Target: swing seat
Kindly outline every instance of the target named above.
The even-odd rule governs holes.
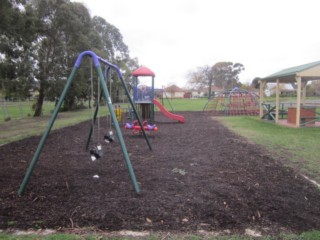
[[[97,149],[98,148],[94,148],[90,149],[91,160],[94,161],[97,159],[101,158],[102,156],[102,151]]]
[[[114,137],[110,135],[106,134],[104,137],[105,142],[108,143],[114,142]]]

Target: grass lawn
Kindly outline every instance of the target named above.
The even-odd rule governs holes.
[[[206,98],[198,98],[196,99],[165,99],[163,100],[163,104],[169,112],[170,111],[202,111],[205,105],[208,101],[208,99]],[[172,105],[172,109],[171,107]]]
[[[45,112],[47,113],[40,117],[30,117],[25,116],[24,118],[11,119],[10,121],[0,121],[0,145],[19,140],[28,137],[42,134],[46,127],[51,115],[51,112],[54,108],[53,104],[48,103]],[[57,119],[54,124],[53,129],[56,129],[72,125],[88,120],[92,118],[92,109],[83,109],[83,110],[64,112],[59,113]],[[207,99],[171,99],[169,100],[164,100],[164,105],[170,112],[172,107],[174,111],[199,111],[203,109],[203,107],[207,101]],[[107,106],[101,106],[99,113],[100,116],[106,116],[109,112]],[[121,104],[123,108],[127,108],[129,104]],[[26,102],[25,107],[25,111],[29,108]]]
[[[32,105],[36,102],[32,101],[23,101],[17,102],[9,101],[7,102],[0,102],[0,122],[5,121],[8,117],[12,120],[17,119],[21,119],[33,116],[33,114]],[[54,102],[45,101],[43,105],[43,115],[47,115],[51,113],[51,112],[54,108]]]
[[[8,117],[12,120],[22,119],[27,118],[33,116],[34,111],[32,109],[32,105],[36,102],[30,101],[26,101],[22,102],[0,102],[0,122],[5,121]],[[205,104],[208,100],[205,98],[201,98],[197,99],[164,99],[163,102],[164,106],[170,111],[198,111],[202,110]],[[50,115],[54,109],[54,102],[45,101],[43,105],[43,116]],[[127,107],[128,104],[122,104]]]
[[[51,114],[48,114],[41,117],[29,117],[21,119],[17,119],[4,122],[0,122],[0,145],[19,140],[27,137],[41,135],[47,127]],[[92,109],[84,109],[84,110],[65,112],[59,113],[57,118],[54,124],[53,129],[57,129],[68,126],[74,125],[78,123],[92,119]],[[100,117],[101,116],[109,114],[107,108],[102,108],[99,112]]]
[[[320,154],[319,142],[320,136],[320,128],[292,128],[276,125],[270,122],[261,120],[257,117],[240,116],[238,117],[222,117],[216,118],[233,131],[247,138],[252,142],[262,145],[268,149],[270,153],[277,157],[281,156],[286,158],[289,165],[293,167],[297,167],[304,173],[310,175],[320,181],[320,162],[319,158]]]

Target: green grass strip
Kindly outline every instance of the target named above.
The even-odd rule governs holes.
[[[286,240],[316,240],[320,239],[320,231],[309,231],[299,234],[294,234],[282,233],[276,236],[269,236],[255,237],[234,235],[222,236],[205,236],[201,235],[180,233],[170,234],[166,234],[164,233],[160,234],[154,233],[146,237],[140,238],[120,236],[108,236],[104,234],[83,234],[79,235],[73,234],[64,234],[60,233],[43,236],[35,234],[29,235],[19,235],[4,233],[0,233],[0,240],[95,240],[97,239],[102,240],[119,239],[117,240],[134,239],[138,239],[153,240],[160,239],[183,240],[198,240],[202,239],[213,240],[257,240],[255,239],[264,240],[279,240],[277,239]]]
[[[275,157],[281,156],[288,160],[290,165],[296,167],[300,168],[302,172],[310,175],[320,181],[320,164],[319,160],[320,152],[319,142],[320,136],[320,128],[291,128],[277,125],[270,121],[261,120],[257,117],[240,116],[238,117],[226,117],[216,118],[231,130],[255,143],[262,145]]]

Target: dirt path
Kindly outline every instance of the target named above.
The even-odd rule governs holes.
[[[151,153],[142,137],[132,135],[130,131],[123,130],[126,145],[142,192],[138,194],[134,193],[118,142],[103,146],[104,156],[97,161],[92,162],[88,152],[83,150],[89,125],[85,123],[54,131],[49,138],[25,193],[22,197],[17,197],[17,191],[40,138],[34,137],[0,147],[0,229],[13,228],[48,228],[93,227],[105,230],[118,230],[122,229],[135,230],[195,231],[201,229],[211,231],[228,229],[237,232],[242,232],[247,228],[254,228],[262,231],[277,232],[286,230],[297,232],[313,229],[320,229],[320,190],[289,168],[283,166],[258,147],[247,142],[242,138],[235,135],[219,123],[200,113],[185,112],[186,124],[173,123],[161,116],[157,116],[159,132],[150,135],[150,141],[154,149]],[[99,178],[92,178],[97,174]]]

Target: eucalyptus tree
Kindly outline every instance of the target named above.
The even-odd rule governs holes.
[[[117,28],[100,17],[91,18],[88,9],[81,3],[68,0],[0,0],[0,13],[0,88],[1,92],[16,93],[21,92],[21,95],[26,95],[31,86],[37,89],[39,93],[35,107],[34,117],[41,115],[44,98],[54,99],[59,96],[76,59],[79,53],[86,50],[93,50],[99,55],[121,66],[124,76],[129,76],[131,72],[138,64],[136,59],[131,59],[127,45],[123,41],[123,37]],[[90,90],[90,60],[85,60],[76,77],[77,83],[72,85],[65,99],[63,108],[66,110],[74,109],[82,99],[88,98]]]
[[[135,79],[131,74],[133,71],[139,67],[138,58],[130,58],[130,57],[126,59],[118,62],[118,66],[122,69],[123,72],[122,73],[126,82],[127,86],[130,92],[135,84]]]
[[[258,82],[262,79],[258,77],[255,77],[252,81],[251,86],[257,89],[261,88],[260,87],[260,82]]]
[[[245,69],[243,65],[239,63],[225,62],[219,62],[214,65],[213,65],[212,69],[214,77],[214,85],[218,87],[225,88],[232,88],[242,84],[239,81],[239,74]]]
[[[32,52],[33,47],[32,43],[37,36],[37,28],[38,22],[32,10],[28,5],[24,5],[26,1],[12,0],[2,0],[0,3],[0,60],[0,89],[5,96],[19,97],[23,98],[28,96],[31,87],[34,79],[32,74],[34,58]]]
[[[133,83],[133,79],[131,75],[131,72],[138,67],[138,58],[131,58],[129,52],[128,46],[124,42],[123,37],[118,28],[109,23],[104,19],[98,16],[94,16],[92,20],[93,24],[95,30],[102,40],[103,48],[101,52],[100,51],[101,55],[107,59],[111,62],[119,66],[126,81],[130,90]],[[120,81],[114,81],[114,88],[120,88]],[[117,79],[115,75],[113,74],[113,79]],[[114,95],[113,91],[111,94]]]
[[[73,65],[75,59],[79,52],[86,50],[90,47],[89,34],[91,30],[91,18],[87,9],[83,4],[66,0],[34,0],[33,6],[38,18],[42,23],[39,36],[36,42],[37,50],[37,69],[36,76],[39,83],[39,95],[36,106],[34,116],[40,116],[44,99],[46,95],[52,98],[58,95]],[[77,87],[81,86],[81,84],[73,84],[65,100],[65,109],[73,109],[76,104]]]
[[[95,30],[103,41],[103,51],[105,54],[107,59],[108,59],[113,62],[113,61],[121,59],[125,59],[129,57],[129,51],[128,46],[124,43],[123,38],[118,28],[109,23],[104,19],[103,18],[98,16],[94,16],[92,20],[93,26]]]
[[[207,65],[200,67],[193,71],[190,71],[187,76],[188,80],[188,84],[195,89],[199,89],[208,88],[209,94],[209,99],[211,96],[211,88],[213,85],[224,89],[231,88],[241,85],[239,78],[239,74],[244,70],[244,66],[240,63],[224,62],[218,62],[211,67]]]

